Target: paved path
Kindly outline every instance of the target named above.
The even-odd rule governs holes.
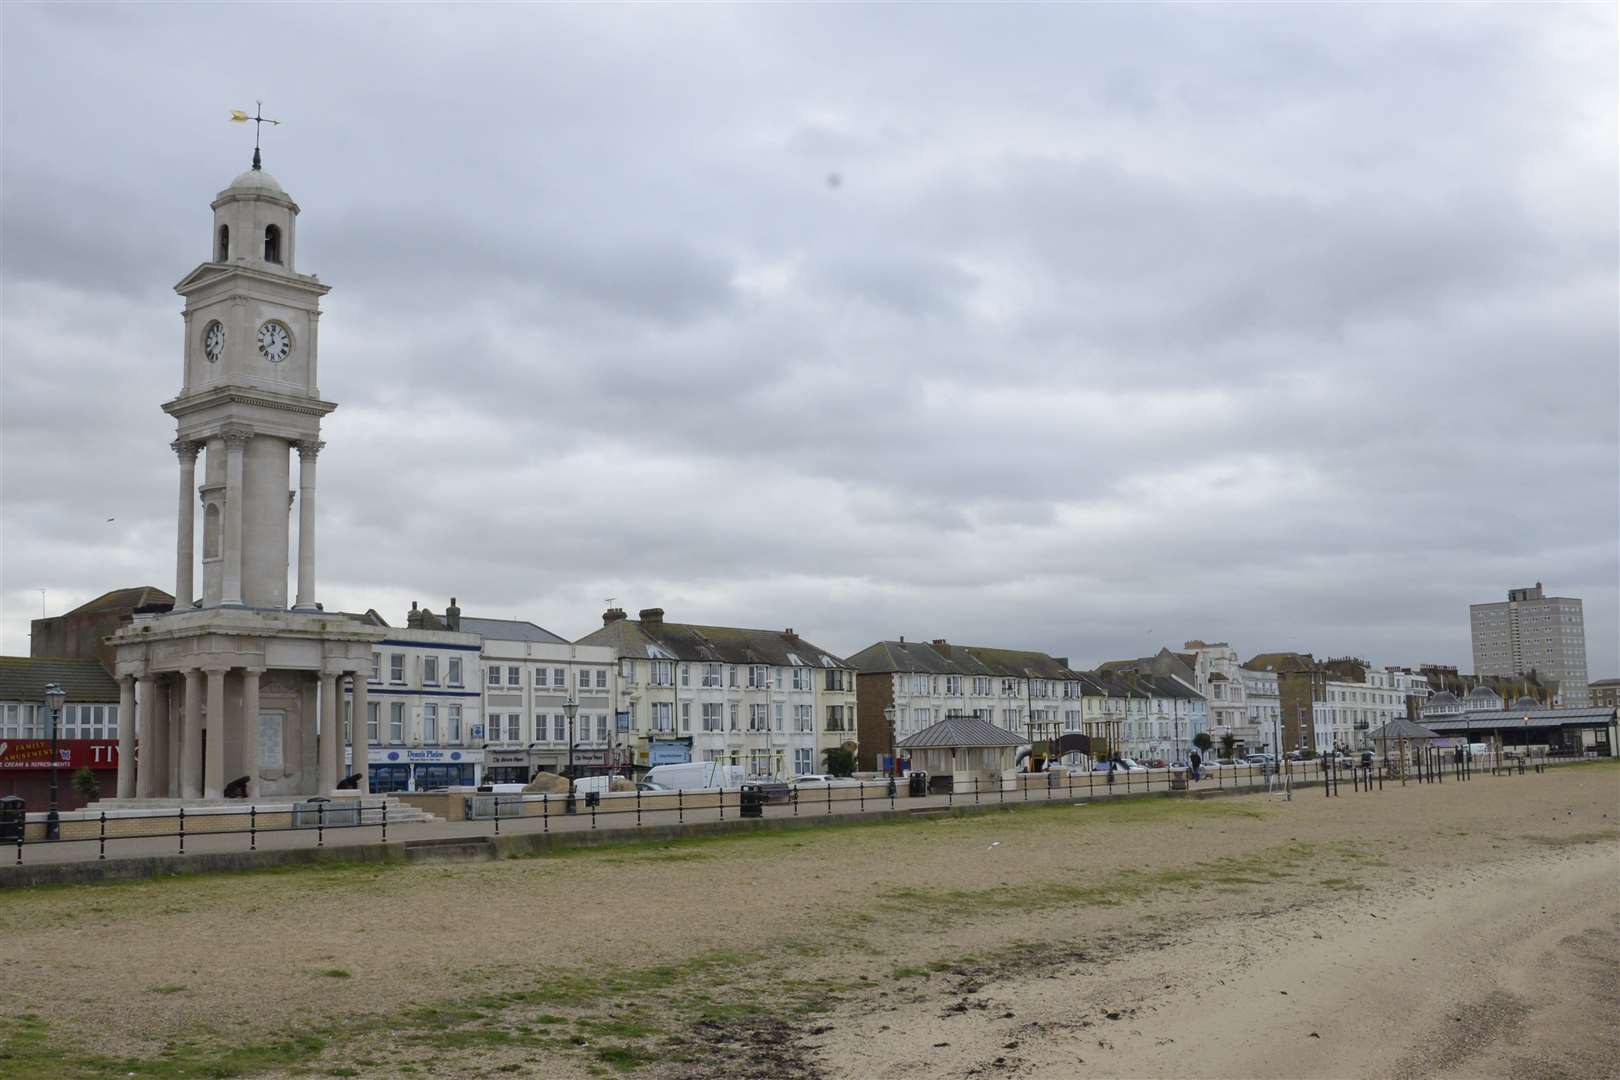
[[[762,813],[765,818],[798,817],[844,821],[878,811],[926,812],[960,806],[1033,805],[1051,801],[1078,801],[1167,791],[1168,779],[1162,772],[1147,775],[1119,773],[1111,789],[1102,775],[1047,789],[1036,787],[1028,791],[994,791],[913,798],[904,795],[904,783],[892,804],[881,781],[867,783],[865,798],[818,803],[813,788],[802,793],[797,806],[767,805]],[[527,833],[591,831],[630,835],[643,828],[738,819],[738,808],[732,801],[721,810],[712,806],[681,811],[647,811],[638,815],[633,808],[591,815],[580,799],[577,813],[500,819],[499,835],[519,835]],[[250,837],[248,833],[189,833],[184,840],[184,855],[255,850],[279,850],[383,844],[383,829],[376,824],[355,827],[261,831]],[[387,844],[406,845],[424,841],[471,840],[498,834],[494,820],[392,824],[386,830]],[[51,843],[25,843],[21,851],[21,865],[97,861],[102,856],[99,842],[93,839]],[[182,854],[179,838],[173,835],[145,837],[108,837],[104,855],[109,859]],[[1191,785],[1195,793],[1235,788],[1265,791],[1266,778],[1257,773],[1251,778],[1206,779]],[[0,871],[17,864],[17,846],[0,845]]]

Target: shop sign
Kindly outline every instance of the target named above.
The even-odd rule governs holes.
[[[529,762],[529,752],[524,749],[493,749],[485,751],[485,764],[490,767],[511,766],[526,766]]]
[[[481,749],[422,747],[406,747],[384,748],[372,747],[368,754],[368,763],[375,764],[443,763],[447,764],[482,763],[485,752]]]
[[[651,743],[648,758],[650,765],[682,764],[690,762],[691,748],[689,740],[656,740]]]
[[[117,741],[58,739],[57,754],[54,767],[58,769],[108,769],[117,767]],[[52,769],[51,740],[41,740],[18,740],[0,741],[0,769]]]

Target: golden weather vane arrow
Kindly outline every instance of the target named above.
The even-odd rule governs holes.
[[[251,122],[255,123],[255,146],[252,166],[254,170],[261,170],[261,159],[259,141],[260,132],[264,123],[280,126],[280,120],[262,117],[262,101],[257,101],[255,115],[249,116],[244,110],[234,109],[230,111],[230,122],[243,123]]]

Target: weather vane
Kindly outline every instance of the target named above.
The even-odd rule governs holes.
[[[230,121],[240,123],[255,122],[255,145],[252,163],[252,170],[261,170],[261,160],[259,138],[263,123],[269,123],[273,125],[279,125],[281,121],[262,116],[262,101],[256,101],[256,115],[250,116],[243,110],[233,109],[230,113]]]

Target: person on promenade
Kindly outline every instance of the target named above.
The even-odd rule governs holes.
[[[1109,787],[1113,787],[1115,780],[1115,772],[1118,764],[1117,757],[1111,756],[1108,763],[1107,778],[1107,783]]]
[[[1201,755],[1198,750],[1194,749],[1190,755],[1190,768],[1191,778],[1196,781],[1200,778],[1200,769],[1202,761]]]

